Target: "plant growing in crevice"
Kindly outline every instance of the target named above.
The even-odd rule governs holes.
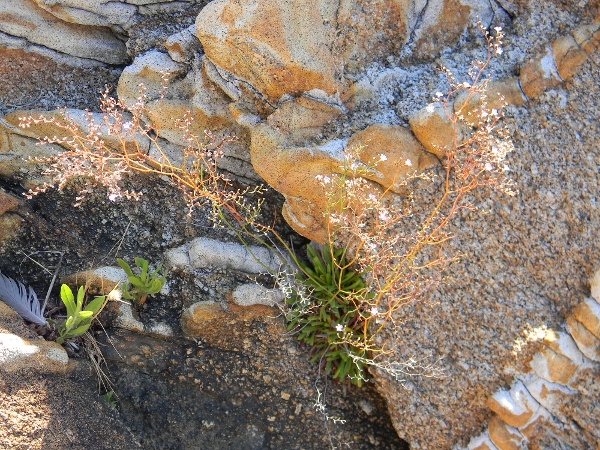
[[[166,270],[163,270],[162,264],[159,264],[154,271],[149,271],[149,262],[141,257],[135,257],[135,264],[139,271],[139,275],[134,274],[130,266],[123,260],[117,257],[117,262],[127,275],[128,280],[128,284],[122,287],[122,295],[124,299],[131,300],[137,307],[144,304],[148,296],[159,293],[163,287],[166,281]]]
[[[85,287],[81,286],[77,293],[77,298],[75,299],[71,290],[66,284],[61,285],[60,297],[67,310],[67,319],[58,329],[58,334],[57,343],[62,344],[66,341],[77,337],[85,333],[90,327],[93,321],[105,305],[106,301],[106,297],[102,296],[96,297],[83,308],[83,304],[85,295]]]
[[[358,291],[340,290],[339,280],[329,281],[327,289],[320,288],[327,281],[313,275],[325,260],[315,260],[311,254],[312,268],[300,264],[301,274],[294,287],[285,286],[288,302],[286,315],[301,340],[305,341],[310,332],[312,346],[319,342],[319,355],[333,367],[345,367],[332,373],[338,379],[342,373],[352,374],[352,381],[364,379],[364,367],[373,366],[401,380],[408,376],[440,376],[440,370],[424,359],[393,360],[393,350],[381,335],[401,324],[401,310],[409,304],[423,299],[426,292],[439,281],[441,270],[457,256],[445,254],[444,244],[454,237],[448,230],[452,220],[460,211],[476,209],[470,200],[472,192],[482,188],[496,189],[512,196],[505,158],[513,147],[498,123],[502,116],[501,109],[488,107],[486,94],[490,78],[486,71],[493,57],[501,53],[502,30],[497,29],[494,37],[484,31],[487,45],[487,56],[481,61],[475,61],[468,72],[469,81],[458,82],[446,68],[441,70],[448,78],[449,88],[445,95],[438,93],[433,100],[442,106],[451,129],[451,144],[438,152],[443,155],[441,176],[434,171],[411,175],[405,180],[396,180],[405,184],[406,195],[390,195],[389,189],[379,189],[363,177],[388,159],[384,153],[370,164],[358,163],[358,149],[347,149],[338,174],[317,175],[329,204],[324,216],[327,238],[321,254],[327,255],[328,273],[350,273],[362,279],[364,283]],[[441,192],[428,212],[416,207],[411,185],[418,177],[440,184]],[[339,326],[340,333],[334,335],[336,325],[321,318],[338,316],[340,296],[345,306],[344,317],[355,318],[350,333],[345,333],[346,326]],[[468,106],[475,97],[480,105],[466,117]],[[348,358],[354,365],[353,369],[345,370]],[[455,98],[460,95],[462,101],[455,107]],[[413,161],[408,160],[404,163],[410,167]]]
[[[365,320],[373,311],[362,311],[361,307],[370,295],[360,274],[346,267],[344,249],[335,250],[332,254],[330,246],[323,246],[318,253],[309,245],[307,249],[310,262],[307,264],[299,261],[299,270],[296,274],[297,289],[286,297],[288,330],[298,330],[297,339],[311,347],[311,361],[322,364],[326,374],[343,381],[347,378],[353,383],[360,386],[364,380],[362,363],[356,363],[351,355],[364,360],[367,356],[363,349],[355,346],[353,342],[362,340],[360,335],[365,332],[363,325]]]

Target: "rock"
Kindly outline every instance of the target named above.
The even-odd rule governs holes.
[[[494,444],[490,439],[487,429],[486,432],[472,439],[471,440],[466,448],[469,450],[497,450],[497,448]]]
[[[113,327],[122,329],[141,334],[146,332],[144,325],[134,313],[133,307],[131,303],[127,301],[123,301],[118,298],[117,301],[112,301],[108,302],[101,314],[101,320]]]
[[[500,450],[518,450],[525,447],[526,440],[517,429],[509,426],[496,416],[493,416],[489,424],[489,435],[490,439],[496,446]]]
[[[74,57],[113,65],[122,65],[128,61],[125,44],[106,28],[100,27],[85,27],[63,21],[47,11],[39,7],[34,0],[8,0],[0,3],[0,32],[23,39],[44,49],[48,49]]]
[[[16,335],[5,333],[0,333],[0,370],[8,372],[13,372],[24,369],[40,371],[44,373],[65,372],[68,362],[68,356],[65,350],[57,342],[46,341],[42,339],[35,341],[25,340]]]
[[[420,110],[410,118],[409,123],[412,131],[416,137],[428,152],[435,154],[440,159],[442,160],[447,150],[453,147],[456,134],[456,142],[460,143],[465,138],[467,133],[465,125],[458,120],[454,126],[450,118],[453,113],[453,109],[452,105],[447,105],[446,110],[440,102],[434,102]]]
[[[591,297],[596,300],[596,302],[600,303],[600,270],[597,270],[594,274],[591,280]]]
[[[246,247],[240,244],[223,242],[207,238],[198,238],[182,246],[165,252],[165,267],[180,270],[214,267],[238,270],[249,273],[265,273],[272,272],[277,273],[282,262],[277,256],[264,247],[252,246]]]
[[[323,126],[335,118],[343,113],[343,106],[329,103],[313,97],[309,93],[305,92],[299,97],[293,100],[283,102],[277,110],[267,117],[267,124],[275,128],[286,136],[288,143],[294,146],[299,145],[303,145],[307,140],[316,136],[321,132]]]
[[[566,328],[573,338],[578,348],[585,356],[593,361],[600,362],[600,340],[596,337],[580,322],[575,319],[570,315],[566,320],[567,324]]]
[[[206,55],[213,63],[254,88],[270,103],[275,103],[285,94],[297,95],[315,88],[320,89],[331,95],[341,91],[343,87],[339,72],[339,67],[327,43],[331,41],[331,32],[325,24],[321,12],[326,2],[315,0],[300,2],[293,0],[265,0],[260,2],[224,0],[215,0],[202,9],[196,20],[196,29]]]
[[[119,267],[107,266],[103,266],[69,275],[62,279],[62,283],[69,285],[77,290],[81,286],[87,286],[88,293],[96,295],[107,295],[124,283],[127,283],[127,274]]]
[[[413,53],[421,57],[433,57],[450,42],[456,42],[463,33],[470,21],[471,6],[477,5],[477,2],[463,2],[459,0],[438,0],[430,3],[426,3],[421,12],[422,17],[420,22],[422,25],[416,32],[416,48]],[[414,8],[419,8],[415,1]],[[478,10],[475,14],[481,17]]]
[[[542,92],[560,85],[562,80],[559,75],[552,50],[548,49],[544,55],[526,63],[521,69],[519,77],[521,88],[528,99],[533,100],[540,96]]]
[[[507,105],[522,106],[526,103],[527,99],[520,87],[518,78],[514,77],[506,80],[489,82],[487,87],[485,100],[487,104],[486,108],[488,113],[493,109],[500,111]],[[461,92],[457,97],[454,103],[454,108],[455,114],[463,116],[466,123],[472,126],[478,125],[481,121],[481,94],[465,92]]]
[[[576,42],[588,55],[592,55],[600,49],[600,24],[594,23],[590,24],[584,24],[580,25],[573,30],[572,34]]]
[[[202,47],[196,35],[196,28],[194,24],[186,29],[169,37],[165,43],[165,46],[171,58],[175,61],[181,63],[188,63],[192,62],[196,54],[200,53],[202,51]]]
[[[552,43],[552,50],[557,68],[558,74],[563,81],[567,81],[574,76],[577,70],[587,59],[587,53],[579,46],[574,37],[569,35],[565,36],[561,36]]]
[[[96,27],[113,27],[122,32],[133,24],[137,15],[137,8],[134,1],[119,1],[101,2],[86,0],[35,0],[36,4],[56,17],[64,21],[72,23]]]
[[[135,58],[133,62],[124,69],[119,80],[117,90],[118,98],[130,106],[134,105],[140,95],[140,84],[143,84],[146,95],[150,101],[159,99],[162,92],[167,84],[166,77],[166,73],[170,74],[168,78],[171,79],[175,78],[179,80],[168,84],[168,91],[172,97],[182,91],[185,93],[181,96],[184,98],[191,96],[191,90],[190,81],[184,78],[188,71],[185,66],[174,61],[167,54],[154,50],[145,53]]]
[[[587,298],[577,306],[572,315],[574,319],[578,321],[593,334],[596,338],[600,339],[600,304],[591,298]]]
[[[138,132],[133,135],[125,129],[111,126],[107,123],[108,118],[101,113],[96,113],[75,109],[65,109],[67,110],[43,111],[18,111],[4,116],[5,122],[11,125],[22,135],[34,139],[41,139],[45,137],[61,139],[74,137],[73,130],[81,136],[90,136],[91,127],[98,127],[94,132],[107,146],[118,152],[134,152],[138,150],[145,152],[149,148],[150,142],[147,137]],[[28,124],[24,127],[18,127],[23,121],[23,117]],[[52,151],[52,146],[45,145],[37,146],[43,148],[48,147]],[[123,117],[126,121],[127,116]]]
[[[34,168],[39,164],[35,162],[34,158],[43,158],[57,155],[62,149],[57,145],[38,145],[39,141],[38,138],[32,138],[22,135],[23,131],[18,127],[19,117],[27,114],[22,112],[7,115],[0,119],[0,147],[3,151],[0,155],[0,175],[9,178],[16,175],[20,175],[25,179],[23,184],[29,184],[25,187],[29,188],[44,183],[37,172],[30,170]],[[7,122],[6,117],[13,123]]]
[[[544,350],[535,354],[530,364],[534,372],[541,378],[553,383],[559,383],[563,385],[568,385],[571,379],[579,369],[579,366],[575,364],[568,358],[555,352],[549,348],[545,348]]]
[[[0,244],[11,240],[18,236],[23,220],[20,216],[15,214],[7,213],[0,216]]]
[[[532,397],[549,412],[563,422],[566,420],[560,409],[561,405],[565,403],[576,392],[563,386],[563,385],[551,382],[541,378],[534,374],[524,375],[521,380]]]
[[[521,427],[528,423],[539,408],[539,404],[529,393],[521,381],[516,380],[509,391],[504,390],[500,390],[495,393],[488,400],[488,407],[494,412],[507,424],[512,427]]]
[[[261,305],[270,306],[274,306],[283,302],[284,298],[283,293],[277,289],[270,289],[257,284],[244,284],[237,287],[232,294],[233,300],[237,305],[244,306]]]
[[[198,302],[183,311],[181,318],[181,328],[186,335],[199,337],[224,325],[224,322],[229,316],[226,310],[224,310],[220,304],[212,301],[206,302]]]
[[[368,127],[364,130],[354,134],[347,142],[346,147],[351,153],[356,152],[359,156],[360,160],[369,166],[374,166],[374,176],[366,176],[366,178],[378,183],[385,188],[389,188],[395,192],[400,192],[405,185],[407,179],[410,175],[417,174],[438,163],[437,159],[425,151],[422,145],[415,138],[409,129],[401,126],[377,124]]]
[[[23,203],[21,199],[19,199],[12,195],[6,192],[4,189],[0,188],[0,217],[7,212],[13,211],[17,209]]]

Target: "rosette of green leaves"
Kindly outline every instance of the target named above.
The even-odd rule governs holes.
[[[360,274],[347,266],[344,249],[333,250],[326,245],[322,247],[320,254],[308,245],[307,250],[310,261],[308,265],[298,260],[299,269],[295,279],[303,292],[294,293],[285,300],[289,308],[286,315],[288,331],[297,330],[298,334],[297,338],[311,347],[311,361],[323,364],[325,372],[333,378],[342,381],[349,379],[351,383],[361,386],[364,380],[364,370],[366,366],[367,352],[359,343],[365,342],[364,329],[366,314],[361,313],[361,307],[372,295],[367,293],[365,284]]]
[[[134,274],[130,266],[123,260],[118,257],[117,261],[121,268],[126,272],[129,284],[121,289],[123,298],[130,300],[136,305],[139,306],[143,304],[149,295],[158,294],[166,281],[166,271],[160,272],[163,268],[161,263],[153,272],[149,272],[149,262],[141,257],[135,257],[135,264],[140,270],[140,276]]]
[[[78,290],[76,302],[71,290],[66,284],[61,285],[60,297],[67,310],[67,319],[65,323],[58,328],[59,336],[56,343],[62,344],[67,340],[72,339],[86,332],[90,327],[92,322],[103,306],[106,300],[104,296],[96,297],[83,308],[83,302],[85,295],[85,289],[82,285]]]

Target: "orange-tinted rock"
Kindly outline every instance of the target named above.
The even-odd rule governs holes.
[[[577,70],[587,59],[587,53],[580,47],[572,36],[568,35],[566,36],[561,36],[552,43],[552,50],[554,54],[555,61],[559,75],[564,82],[569,79],[575,74]]]
[[[600,304],[591,298],[587,298],[577,306],[572,315],[578,321],[593,334],[596,338],[600,339]]]
[[[490,439],[499,450],[519,450],[521,449],[525,439],[517,429],[509,426],[505,423],[497,416],[493,416],[490,421],[488,430]]]
[[[519,78],[522,90],[528,99],[534,99],[540,96],[546,90],[559,86],[561,82],[554,59],[553,51],[548,51],[547,53],[525,64],[521,69]]]
[[[327,44],[332,41],[332,30],[325,24],[322,16],[323,2],[312,0],[301,2],[293,0],[266,0],[259,2],[248,0],[215,0],[202,9],[196,21],[197,34],[203,46],[206,56],[218,66],[251,85],[270,102],[275,103],[285,94],[295,95],[317,88],[331,95],[342,90],[339,66]]]
[[[538,403],[529,393],[521,381],[516,380],[509,391],[501,390],[497,391],[488,401],[489,408],[499,416],[504,422],[513,427],[520,427],[525,425],[533,416],[539,407]]]
[[[567,325],[567,329],[575,341],[580,351],[588,358],[596,362],[600,362],[600,340],[596,337],[582,324],[571,316],[566,319]]]
[[[416,137],[428,152],[435,154],[438,158],[442,159],[448,150],[453,148],[455,142],[459,143],[463,140],[467,133],[465,125],[458,120],[453,124],[451,119],[454,113],[452,105],[447,105],[446,110],[441,103],[431,103],[417,112],[409,121],[410,127]]]
[[[381,124],[375,124],[351,136],[347,143],[347,147],[351,152],[355,149],[361,161],[375,168],[374,175],[367,178],[380,184],[385,188],[390,188],[396,192],[401,190],[403,183],[409,175],[420,172],[438,162],[434,156],[426,152],[423,147],[408,128],[400,126]]]

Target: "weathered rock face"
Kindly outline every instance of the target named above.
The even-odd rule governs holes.
[[[88,64],[95,62],[117,65],[124,64],[128,59],[124,42],[115,36],[109,29],[101,27],[87,27],[63,21],[39,6],[34,0],[8,0],[0,5],[0,43],[4,46],[13,47],[25,47],[31,44],[34,48],[43,53],[45,49],[84,60],[89,60]]]
[[[130,104],[138,99],[140,82],[147,86],[147,121],[160,130],[161,142],[176,154],[186,142],[175,120],[190,111],[195,135],[209,128],[241,138],[227,151],[226,168],[247,179],[261,177],[284,196],[283,215],[297,232],[318,242],[325,239],[323,224],[328,202],[317,177],[331,177],[342,172],[344,151],[353,150],[357,163],[368,167],[366,176],[374,193],[401,191],[403,177],[438,164],[454,141],[468,138],[480,122],[468,114],[481,108],[482,96],[459,97],[454,104],[427,104],[435,92],[445,88],[425,61],[464,38],[467,45],[454,53],[443,51],[441,59],[460,76],[482,42],[466,31],[477,14],[486,25],[508,27],[507,50],[495,67],[499,79],[490,84],[486,106],[495,109],[508,102],[506,122],[517,150],[508,162],[519,193],[513,200],[487,193],[476,194],[472,202],[493,213],[482,217],[466,212],[450,230],[457,238],[446,245],[451,254],[462,254],[462,260],[442,274],[447,283],[423,302],[401,311],[402,326],[382,334],[394,350],[390,357],[401,363],[417,355],[432,355],[447,375],[440,380],[413,376],[402,390],[397,379],[373,369],[375,383],[386,399],[397,433],[415,448],[446,448],[465,443],[488,423],[488,430],[468,448],[512,448],[522,445],[548,445],[554,435],[573,447],[591,438],[554,433],[565,423],[595,423],[589,398],[578,407],[569,390],[597,393],[597,369],[585,361],[600,361],[597,303],[587,302],[566,319],[567,329],[579,350],[569,351],[563,334],[544,340],[545,350],[519,340],[528,327],[560,329],[563,319],[588,288],[587,281],[600,259],[595,243],[598,229],[597,132],[598,74],[591,62],[598,61],[600,29],[598,0],[564,6],[564,2],[435,0],[261,1],[214,0],[199,13],[194,26],[181,27],[156,49],[132,52],[137,56],[120,77],[118,95]],[[36,137],[57,134],[51,126],[23,130],[17,127],[20,112],[6,115],[0,123],[0,246],[17,261],[16,245],[58,246],[68,237],[69,252],[99,256],[122,235],[130,256],[141,249],[181,270],[169,304],[164,297],[156,309],[111,308],[119,346],[127,355],[125,363],[113,362],[121,380],[133,386],[141,373],[162,386],[156,392],[143,391],[158,405],[172,375],[194,381],[176,391],[183,396],[209,365],[224,384],[248,373],[232,365],[225,373],[212,356],[204,363],[202,349],[174,344],[182,332],[209,343],[219,350],[239,351],[252,362],[261,355],[245,347],[272,348],[282,344],[280,324],[263,320],[272,302],[247,300],[261,295],[248,288],[248,276],[234,264],[246,256],[232,257],[216,269],[201,265],[230,248],[225,243],[207,257],[201,241],[184,242],[201,236],[210,225],[201,220],[202,230],[187,224],[172,192],[151,184],[144,188],[159,199],[116,210],[110,204],[96,203],[90,213],[44,210],[67,201],[58,194],[30,203],[16,200],[23,190],[40,183],[39,174],[26,156],[51,154],[61,149],[36,146]],[[3,3],[0,10],[21,20],[0,20],[0,25],[8,44],[51,54],[69,53],[86,62],[123,65],[127,56],[123,44],[144,13],[177,9],[193,2],[99,2],[68,0]],[[253,416],[243,437],[251,448],[270,438],[269,424]],[[431,184],[415,195],[418,216],[437,199]],[[299,414],[282,409],[272,416],[278,427]],[[127,390],[127,409],[133,416],[142,396]],[[464,111],[467,123],[454,130],[448,114]],[[532,372],[486,401],[501,386],[507,386],[523,366]],[[172,353],[185,369],[169,372],[168,358]],[[163,70],[171,72],[170,87],[162,100]],[[158,366],[149,370],[154,348],[165,356]],[[354,81],[363,77],[378,81],[372,90]],[[69,111],[85,130],[84,111]],[[140,348],[130,332],[145,334]],[[221,283],[226,275],[235,278],[235,286]],[[225,395],[211,386],[206,395]],[[179,419],[183,412],[172,409],[170,417]],[[186,442],[193,446],[201,442],[188,435]],[[196,414],[191,404],[186,404],[185,413]],[[62,29],[60,39],[49,38]]]

